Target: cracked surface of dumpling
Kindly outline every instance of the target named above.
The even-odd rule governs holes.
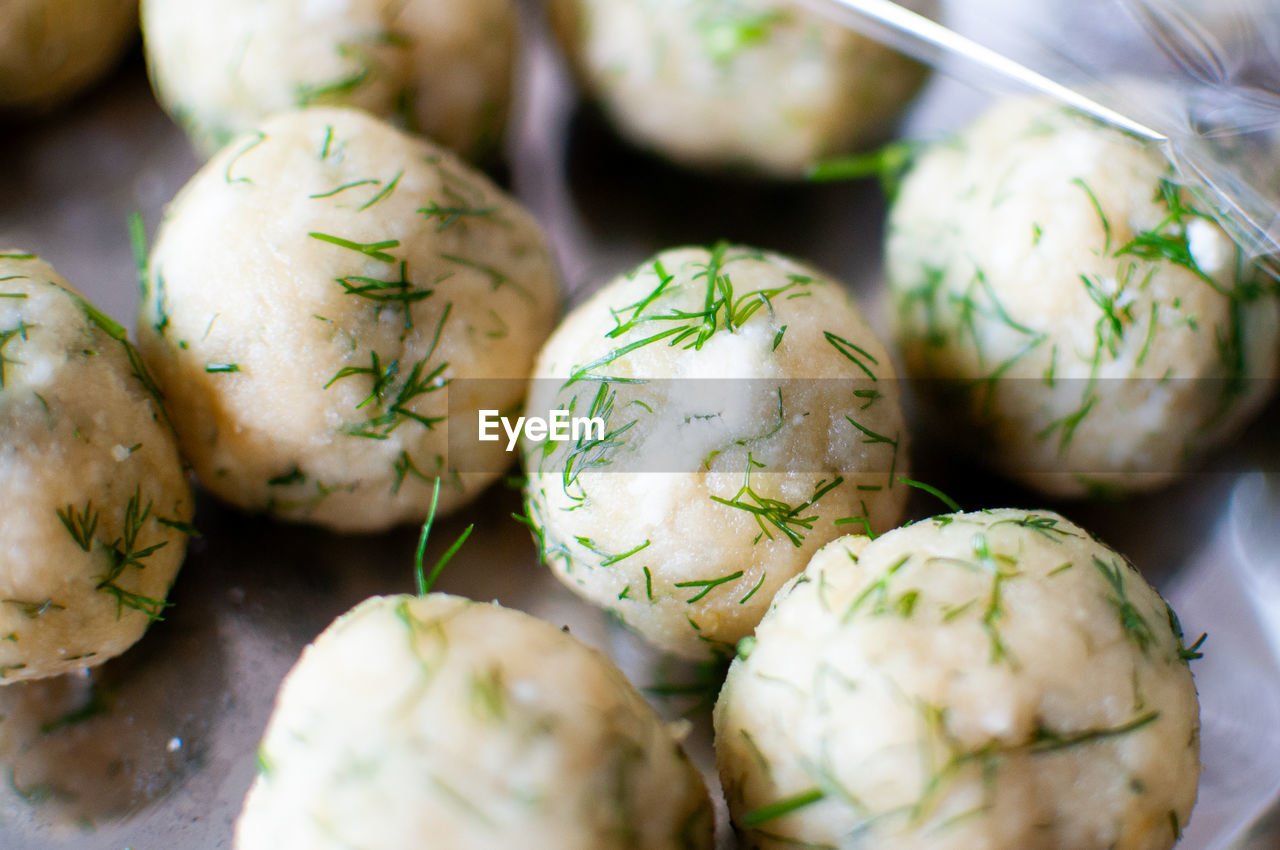
[[[795,846],[1017,850],[1030,847],[1110,850],[1164,850],[1173,846],[1194,805],[1200,768],[1198,701],[1187,659],[1198,654],[1184,645],[1175,614],[1132,566],[1077,526],[1051,512],[997,511],[937,516],[871,539],[853,535],[832,542],[784,589],[732,665],[715,711],[717,762],[735,824],[749,847],[764,850]]]
[[[0,250],[0,636],[0,683],[43,677],[92,667],[127,650],[165,608],[165,598],[183,560],[193,503],[171,430],[121,326],[95,309],[46,263],[22,251]]]
[[[777,254],[724,244],[666,251],[605,286],[566,318],[539,355],[527,415],[545,417],[558,407],[602,422],[596,432],[579,431],[579,440],[525,442],[526,510],[544,561],[576,593],[610,610],[660,648],[692,658],[731,653],[735,641],[752,631],[779,586],[802,569],[819,546],[855,527],[882,531],[898,523],[906,497],[906,436],[892,364],[847,291],[818,272]]]
[[[208,156],[237,133],[253,129],[270,113],[312,105],[351,106],[397,121],[462,154],[470,156],[490,154],[500,140],[508,113],[518,17],[513,0],[226,0],[216,3],[191,3],[186,0],[144,0],[142,18],[150,74],[160,103],[187,131],[198,149]]]
[[[55,107],[96,80],[116,61],[137,31],[137,3],[132,0],[6,0],[0,7],[0,108],[11,107],[39,111]]]
[[[373,597],[338,619],[306,650],[282,686],[259,753],[260,773],[246,800],[236,831],[236,850],[272,850],[283,847],[413,850],[426,844],[458,850],[516,847],[532,850],[668,850],[675,847],[712,849],[713,813],[703,781],[659,717],[611,661],[554,626],[518,611],[441,594],[422,597]]]
[[[153,247],[139,321],[140,348],[167,397],[185,455],[206,489],[243,508],[342,530],[368,531],[425,518],[435,476],[442,475],[441,511],[459,507],[500,474],[505,456],[494,443],[487,463],[448,452],[449,412],[509,408],[520,400],[536,352],[552,326],[558,307],[558,275],[539,225],[524,210],[451,154],[355,110],[314,108],[275,116],[258,131],[241,136],[205,165],[172,203]],[[476,379],[463,388],[448,385],[457,378]]]
[[[637,144],[692,166],[741,167],[780,177],[799,177],[814,160],[866,147],[886,137],[898,113],[925,78],[923,67],[889,49],[794,3],[762,0],[554,0],[550,8],[557,33],[586,92],[597,100],[619,130]],[[906,4],[927,12],[937,7],[932,0]]]
[[[1172,166],[1156,148],[1040,100],[1014,99],[996,105],[950,143],[940,143],[923,154],[907,176],[889,217],[885,267],[895,306],[896,332],[910,375],[925,380],[941,422],[961,433],[1005,473],[1055,496],[1153,488],[1174,478],[1207,449],[1230,438],[1269,396],[1277,371],[1280,320],[1275,281],[1250,264],[1192,193],[1177,186]]]

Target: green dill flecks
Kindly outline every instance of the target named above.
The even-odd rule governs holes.
[[[1076,177],[1070,181],[1072,185],[1076,185],[1085,193],[1099,220],[1103,232],[1104,240],[1102,255],[1105,256],[1111,254],[1112,232],[1111,224],[1098,199],[1092,190],[1083,179]]]
[[[1067,561],[1053,568],[1047,573],[1046,577],[1051,578],[1072,569],[1074,566],[1073,562]]]
[[[370,64],[368,58],[360,48],[340,42],[336,48],[337,55],[344,60],[353,59],[363,63],[351,72],[331,80],[315,83],[296,83],[293,92],[293,101],[295,105],[303,107],[312,105],[351,93],[363,85],[369,79],[373,69]]]
[[[289,486],[306,483],[307,477],[296,464],[287,471],[272,477],[267,480],[267,485],[271,487],[280,487]]]
[[[495,292],[504,286],[510,286],[518,295],[532,302],[534,298],[528,289],[512,280],[509,276],[493,266],[453,254],[439,253],[439,257],[448,262],[478,271],[489,279],[491,290]]]
[[[247,177],[232,177],[233,169],[240,159],[259,145],[267,138],[266,134],[260,131],[255,131],[252,138],[240,147],[228,162],[223,176],[227,185],[241,183],[252,185],[253,181]]]
[[[776,351],[782,342],[786,331],[789,325],[782,325],[776,333],[772,341],[771,350]]]
[[[156,515],[155,518],[157,522],[178,532],[192,538],[199,539],[204,537],[192,523]]]
[[[145,523],[151,514],[152,501],[142,506],[140,488],[135,488],[134,494],[129,498],[124,514],[121,535],[105,546],[109,557],[109,566],[107,572],[97,578],[95,589],[111,596],[116,600],[118,618],[126,607],[139,611],[153,621],[163,619],[161,613],[172,604],[164,600],[145,596],[124,588],[118,583],[126,569],[131,567],[140,570],[145,568],[144,560],[168,544],[167,540],[147,546],[139,546],[139,537]]]
[[[761,531],[752,542],[757,544],[762,537],[774,540],[770,527],[782,533],[797,548],[803,544],[806,532],[811,531],[818,517],[816,513],[805,516],[804,512],[814,507],[821,498],[841,485],[845,479],[838,477],[829,482],[825,480],[818,482],[811,497],[804,502],[794,506],[780,500],[762,496],[752,488],[750,478],[753,468],[764,468],[764,464],[757,462],[749,452],[742,485],[730,500],[715,496],[708,497],[713,501],[751,514]]]
[[[127,226],[132,254],[135,266],[141,300],[145,303],[149,296],[149,279],[147,238],[145,222],[141,212],[135,210],[128,215]],[[162,317],[157,322],[157,332],[163,335],[163,329],[169,323],[162,307],[157,308]]]
[[[506,717],[506,690],[502,678],[502,670],[495,666],[483,672],[472,673],[470,690],[472,711],[481,719],[492,722],[501,722]]]
[[[1098,727],[1065,733],[1042,727],[1037,729],[1027,747],[1028,751],[1034,753],[1053,752],[1124,735],[1142,728],[1156,721],[1161,714],[1157,711],[1152,711],[1120,725],[1109,727]]]
[[[879,361],[866,350],[844,338],[837,335],[830,331],[823,331],[824,337],[833,348],[863,371],[872,381],[878,381],[877,376],[864,361],[868,361],[874,365],[879,365]]]
[[[9,365],[22,365],[22,361],[9,357],[5,350],[10,343],[16,339],[23,341],[28,340],[28,332],[38,326],[28,324],[20,319],[17,327],[0,332],[0,391],[6,388],[6,377],[5,368]]]
[[[898,608],[897,602],[890,598],[890,583],[895,575],[910,561],[910,554],[902,556],[892,564],[874,581],[869,584],[854,598],[841,616],[841,623],[849,623],[868,601],[871,605],[867,612],[874,617],[892,612]],[[909,606],[914,608],[914,599]]]
[[[364,204],[358,208],[357,212],[363,212],[383,200],[392,195],[398,186],[399,182],[403,176],[403,169],[398,173]]]
[[[1015,525],[1029,530],[1046,539],[1056,542],[1060,542],[1065,538],[1080,538],[1081,535],[1060,527],[1060,518],[1046,516],[1032,513],[1021,517],[1001,519],[991,523],[989,527],[993,528],[1003,525]]]
[[[75,542],[85,552],[91,551],[94,535],[99,519],[99,512],[93,509],[92,500],[88,500],[78,514],[73,505],[69,504],[64,508],[56,510],[56,514]]]
[[[1182,830],[1179,817],[1175,810],[1169,809],[1167,814],[1173,837],[1175,841],[1181,839],[1182,835]]]
[[[239,365],[235,363],[217,362],[210,362],[205,365],[204,371],[211,374],[218,373],[238,373],[242,370]]]
[[[309,199],[325,199],[330,198],[347,190],[361,186],[370,185],[380,185],[380,181],[370,178],[361,180],[349,182],[327,191],[309,195]]]
[[[1171,631],[1174,636],[1179,660],[1185,663],[1202,658],[1204,654],[1199,651],[1207,639],[1207,633],[1203,633],[1189,648],[1185,644],[1185,635],[1180,621],[1176,613],[1168,601],[1165,604],[1168,623]]]
[[[1214,288],[1221,292],[1217,283],[1201,269],[1191,251],[1187,228],[1187,218],[1197,218],[1212,222],[1212,218],[1201,210],[1183,203],[1179,187],[1167,178],[1161,177],[1155,196],[1165,204],[1167,216],[1153,228],[1136,234],[1130,241],[1116,250],[1114,256],[1132,256],[1149,262],[1164,260],[1187,269]]]
[[[1155,642],[1155,636],[1145,618],[1135,605],[1129,600],[1125,586],[1124,575],[1128,568],[1118,559],[1109,564],[1096,556],[1092,558],[1093,564],[1106,581],[1112,592],[1107,600],[1115,610],[1122,630],[1126,638],[1132,642],[1145,654]]]
[[[952,498],[935,486],[919,481],[901,476],[897,476],[895,480],[903,484],[929,494],[940,500],[951,512],[956,513],[961,511],[960,505]]]
[[[608,567],[633,556],[646,548],[652,543],[647,538],[644,542],[625,552],[615,555],[610,556],[601,562],[599,566],[604,567]]]
[[[649,566],[647,566],[642,567],[645,578],[646,597],[649,602],[654,602],[652,576]]]
[[[15,252],[0,252],[0,260],[33,260],[37,258],[37,255],[31,253]]]
[[[393,463],[393,469],[394,479],[391,490],[393,494],[397,494],[408,476],[424,483],[432,482],[432,477],[418,468],[406,450],[402,450]]]
[[[1043,441],[1049,439],[1055,432],[1059,432],[1059,439],[1058,452],[1060,457],[1065,457],[1072,442],[1077,429],[1099,401],[1099,397],[1089,389],[1080,406],[1074,411],[1052,422],[1035,435],[1037,439]]]
[[[329,234],[318,232],[308,232],[309,237],[361,254],[379,262],[389,263],[396,263],[396,258],[385,251],[389,249],[398,248],[401,244],[399,240],[386,240],[368,243],[362,243]]]
[[[762,571],[759,579],[753,587],[742,597],[738,600],[738,604],[744,604],[750,600],[757,592],[765,582],[767,575],[767,571]]]
[[[376,351],[370,351],[370,366],[345,367],[337,372],[323,388],[330,388],[334,383],[349,377],[363,375],[369,377],[371,382],[370,392],[355,408],[360,409],[373,405],[378,412],[362,422],[346,426],[341,432],[349,436],[380,440],[388,439],[391,433],[406,421],[415,421],[429,430],[445,420],[446,416],[429,417],[410,409],[409,405],[420,397],[443,390],[451,381],[442,375],[449,367],[447,360],[428,370],[426,365],[434,355],[452,308],[450,302],[445,308],[434,332],[432,341],[425,356],[415,362],[402,382],[398,382],[402,371],[399,360],[394,360],[384,366]]]
[[[466,541],[474,529],[474,524],[469,525],[455,541],[436,562],[429,575],[424,575],[424,559],[426,547],[435,519],[439,500],[440,479],[436,477],[428,515],[422,527],[414,561],[414,571],[418,596],[426,596],[443,569]]]
[[[1043,236],[1043,229],[1039,223],[1033,222],[1032,229],[1032,246],[1038,246]]]
[[[690,604],[702,599],[715,588],[722,584],[740,579],[743,575],[743,571],[739,570],[731,574],[719,578],[703,580],[691,580],[674,583],[675,588],[701,588],[698,593],[685,601]]]
[[[51,611],[65,610],[65,606],[55,602],[50,597],[38,602],[34,602],[15,599],[8,599],[0,600],[3,604],[15,606],[20,609],[24,616],[33,619]]]
[[[424,206],[417,209],[418,213],[423,214],[428,220],[439,219],[434,232],[439,233],[459,224],[464,228],[466,219],[491,218],[498,209],[494,206],[479,206],[471,204],[461,195],[446,184],[443,189],[445,196],[445,203],[441,204],[434,200],[428,201]]]
[[[912,164],[920,150],[920,143],[911,141],[899,140],[884,145],[873,151],[848,155],[820,161],[810,166],[806,174],[808,180],[816,182],[844,181],[872,177],[878,178],[885,197],[892,199],[896,196],[903,177]]]
[[[668,273],[660,261],[654,261],[653,270],[659,281],[658,286],[636,302],[617,309],[609,308],[616,325],[605,336],[613,340],[643,325],[657,323],[668,326],[661,330],[613,350],[587,365],[576,368],[567,384],[584,379],[618,380],[591,374],[591,370],[614,361],[633,351],[665,339],[668,345],[700,350],[714,334],[721,330],[732,333],[763,308],[771,314],[773,299],[796,288],[811,285],[814,279],[801,275],[788,275],[788,283],[779,286],[755,290],[736,296],[725,266],[743,259],[757,259],[755,254],[728,255],[729,243],[719,242],[711,249],[706,264],[694,264],[699,270],[692,277],[693,282],[702,281],[703,303],[701,310],[651,310],[671,288],[675,276]]]
[[[586,413],[586,417],[603,420],[606,424],[605,433],[595,436],[597,429],[585,429],[568,444],[564,454],[561,475],[563,492],[577,501],[585,500],[585,495],[579,482],[579,477],[583,471],[608,466],[612,461],[612,453],[624,444],[623,438],[639,421],[638,417],[616,426],[613,417],[617,393],[608,382],[601,382]],[[570,414],[576,412],[576,395],[569,405]],[[554,444],[548,443],[544,448],[544,458]]]
[[[747,828],[754,828],[782,817],[823,800],[826,796],[824,791],[816,787],[776,801],[748,812],[742,818],[742,824]]]
[[[711,4],[696,18],[695,27],[704,51],[716,65],[727,66],[743,51],[766,42],[775,23],[785,19],[786,15],[781,10],[746,11],[733,6]]]

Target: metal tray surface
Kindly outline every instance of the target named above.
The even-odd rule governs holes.
[[[279,683],[304,646],[337,616],[370,595],[411,591],[416,529],[346,537],[245,515],[201,496],[196,522],[204,537],[194,541],[171,597],[175,607],[131,651],[89,674],[0,688],[0,848],[209,849],[230,847],[234,819],[255,771],[255,751]],[[1199,805],[1181,846],[1201,850],[1231,846],[1280,789],[1280,673],[1258,610],[1280,597],[1275,470],[1280,469],[1280,408],[1274,403],[1237,443],[1171,489],[1118,502],[1053,504],[957,461],[923,440],[913,446],[915,476],[936,483],[967,507],[1048,507],[1061,510],[1127,555],[1176,602],[1189,633],[1210,632],[1206,657],[1194,666],[1201,693],[1205,768]],[[847,281],[876,315],[883,202],[871,182],[828,186],[761,183],[682,172],[622,144],[591,110],[578,105],[564,69],[535,24],[519,70],[519,106],[508,149],[509,186],[550,228],[573,304],[595,286],[661,248],[726,238],[795,255]],[[0,125],[0,244],[38,252],[109,314],[132,327],[137,296],[126,218],[137,209],[153,233],[167,203],[199,165],[185,139],[154,102],[137,52],[110,79],[47,119]],[[519,608],[559,625],[612,656],[639,687],[697,682],[699,669],[663,658],[561,586],[539,563],[527,531],[509,517],[520,507],[516,491],[497,484],[474,505],[440,524],[431,548],[438,552],[472,521],[477,530],[435,588]],[[716,792],[708,710],[693,696],[674,696],[648,692],[665,717],[691,716],[690,752]],[[916,105],[911,127],[943,127],[982,95],[939,76]],[[734,847],[722,802],[718,812],[721,847]],[[923,496],[911,505],[913,519],[936,512]]]

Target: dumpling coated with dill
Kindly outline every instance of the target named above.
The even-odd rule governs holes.
[[[731,666],[714,714],[717,763],[734,824],[747,847],[763,850],[800,846],[889,850],[1023,850],[1030,847],[1081,850],[1167,850],[1175,845],[1195,803],[1200,768],[1198,699],[1188,664],[1199,646],[1186,647],[1174,612],[1126,560],[1056,513],[997,510],[938,516],[878,537],[850,536],[832,542],[784,589]]]
[[[799,177],[814,160],[863,148],[886,137],[897,115],[924,80],[925,68],[899,54],[792,2],[773,0],[555,0],[549,5],[556,31],[587,94],[597,100],[620,132],[635,143],[689,166],[738,167],[778,177]],[[937,8],[933,0],[906,3],[925,12]]]
[[[121,326],[97,310],[40,258],[20,251],[0,250],[0,684],[82,670],[118,655],[135,643],[166,606],[165,599],[183,560],[194,502],[178,456],[177,446],[154,387]]]
[[[714,817],[705,785],[668,728],[610,660],[552,625],[518,611],[441,594],[372,598],[335,621],[304,653],[282,685],[259,752],[259,774],[245,802],[236,830],[235,850],[274,850],[278,848],[408,850],[429,846],[463,850],[516,847],[531,850],[711,850]]]
[[[667,250],[605,286],[566,318],[539,355],[527,413],[536,418],[562,408],[587,425],[560,441],[525,439],[526,511],[543,559],[574,592],[610,610],[660,648],[690,658],[732,654],[734,642],[751,632],[774,594],[823,544],[853,528],[883,531],[899,522],[906,497],[906,435],[892,364],[847,291],[818,272],[777,254],[721,243],[714,247]]]
[[[540,227],[529,214],[476,172],[442,149],[356,110],[316,107],[275,116],[255,131],[236,138],[193,177],[169,208],[153,248],[139,318],[141,350],[166,396],[185,453],[206,489],[242,508],[346,531],[371,531],[425,518],[435,478],[443,477],[442,513],[469,501],[514,458],[495,444],[480,444],[481,454],[449,453],[448,421],[455,412],[471,428],[478,408],[509,409],[522,398],[532,362],[558,311],[558,275]]]
[[[12,108],[39,112],[56,107],[100,78],[116,61],[137,32],[137,3],[132,0],[7,0],[0,4],[0,109]]]
[[[509,106],[518,17],[513,0],[223,0],[217,3],[192,3],[187,0],[144,0],[141,9],[148,68],[159,102],[186,130],[199,150],[209,156],[237,133],[253,129],[271,113],[314,104],[362,108],[468,156],[490,155],[502,138]]]
[[[1011,99],[993,107],[956,138],[924,152],[905,179],[889,217],[885,263],[895,309],[896,333],[910,374],[921,379],[940,419],[1006,473],[1055,496],[1151,488],[1171,480],[1205,450],[1229,438],[1266,399],[1276,376],[1280,321],[1275,282],[1252,265],[1208,213],[1204,202],[1177,184],[1173,168],[1157,148],[1038,99]]]

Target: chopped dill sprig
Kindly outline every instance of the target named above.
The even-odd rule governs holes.
[[[91,551],[94,535],[99,519],[99,513],[93,509],[91,498],[78,514],[73,505],[69,504],[63,509],[57,509],[56,514],[75,542],[85,552]]]
[[[767,577],[767,571],[762,570],[760,578],[752,588],[742,597],[738,600],[738,604],[744,604],[747,602],[754,596],[764,583]]]
[[[19,339],[25,342],[28,338],[28,331],[39,326],[27,324],[24,320],[19,319],[18,327],[0,332],[0,390],[4,389],[6,385],[5,369],[6,365],[22,365],[22,361],[11,358],[5,354],[5,349],[13,339]]]
[[[757,462],[749,451],[742,485],[731,499],[724,499],[715,495],[709,497],[712,501],[747,512],[753,516],[760,530],[752,543],[758,543],[762,537],[774,540],[770,526],[783,534],[797,548],[803,544],[805,533],[812,530],[817,514],[803,516],[803,512],[811,508],[824,496],[841,485],[845,479],[838,477],[829,482],[825,480],[818,482],[811,497],[803,503],[794,506],[779,500],[759,495],[751,486],[750,477],[753,468],[764,468],[764,464]]]
[[[719,578],[703,580],[691,580],[673,583],[675,588],[701,588],[700,592],[688,599],[687,603],[691,604],[702,599],[715,588],[721,585],[741,578],[744,574],[741,569],[731,574]]]
[[[868,367],[864,361],[869,361],[875,365],[879,365],[879,361],[867,351],[846,339],[828,331],[824,331],[823,334],[825,338],[839,353],[857,366],[873,381],[879,380],[874,372]]]
[[[474,528],[474,523],[468,526],[459,537],[436,562],[429,575],[424,573],[424,557],[428,540],[436,515],[439,500],[440,478],[436,477],[428,515],[422,527],[414,560],[414,570],[418,597],[426,596],[446,565],[466,541]]]
[[[442,205],[433,200],[428,201],[423,207],[418,208],[417,212],[424,215],[428,220],[439,218],[435,231],[439,233],[463,222],[469,218],[488,218],[493,216],[497,209],[495,206],[473,206],[446,184],[443,190],[446,196],[446,203]]]
[[[118,582],[125,570],[130,567],[140,570],[145,569],[144,559],[167,545],[168,540],[144,547],[138,546],[138,538],[146,521],[151,516],[152,504],[150,500],[142,507],[140,487],[136,489],[127,502],[120,536],[105,546],[109,557],[109,566],[107,572],[97,578],[98,582],[95,589],[113,596],[117,603],[117,618],[126,606],[139,611],[153,621],[163,619],[161,613],[172,603],[130,591],[120,586]]]
[[[825,799],[826,794],[822,789],[815,787],[755,809],[745,814],[742,819],[743,827],[754,828],[782,817]]]
[[[50,611],[65,610],[65,606],[55,602],[50,597],[38,602],[33,602],[15,599],[5,599],[0,601],[5,604],[17,606],[27,618],[34,619]]]
[[[240,367],[237,363],[211,362],[205,365],[204,371],[207,373],[237,373],[241,371]]]
[[[379,185],[380,181],[370,178],[361,180],[349,182],[327,191],[309,195],[309,199],[327,199],[343,192],[349,189],[365,185]]]
[[[361,243],[329,234],[318,232],[308,232],[309,237],[364,255],[374,260],[386,263],[396,263],[396,258],[390,254],[386,253],[386,249],[396,248],[401,245],[400,240],[389,240],[367,243]]]
[[[253,181],[247,177],[232,177],[232,170],[239,160],[259,145],[267,138],[266,134],[260,131],[255,131],[252,139],[242,146],[232,157],[229,161],[224,172],[224,178],[227,185],[241,183],[252,185]]]
[[[1092,557],[1093,564],[1104,578],[1113,592],[1108,601],[1115,610],[1121,627],[1127,639],[1131,640],[1145,655],[1156,640],[1150,626],[1140,611],[1128,598],[1124,581],[1125,566],[1118,560],[1109,564],[1096,556]]]
[[[895,480],[910,487],[920,490],[929,494],[940,500],[951,512],[956,513],[961,512],[961,507],[957,502],[935,486],[919,481],[901,476],[897,476]]]
[[[818,161],[807,168],[806,179],[816,182],[845,181],[870,177],[877,177],[884,195],[890,199],[896,196],[903,177],[920,150],[920,144],[916,142],[899,140],[887,144],[873,151]]]

